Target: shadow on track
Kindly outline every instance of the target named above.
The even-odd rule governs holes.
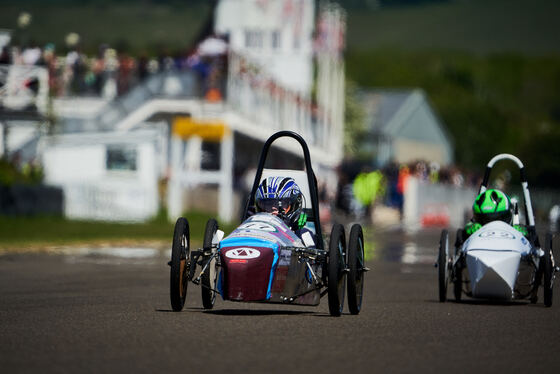
[[[452,299],[445,302],[458,305],[463,304],[467,305],[496,306],[510,306],[512,307],[519,306],[536,305],[523,300],[504,301],[496,300],[474,299],[464,299],[460,301],[454,300]],[[443,304],[438,300],[425,300],[426,303]]]
[[[252,316],[275,315],[310,315],[315,314],[315,312],[309,311],[280,310],[255,310],[233,309],[223,309],[221,310],[204,310],[198,311],[206,314],[210,314],[230,316]]]
[[[248,310],[240,309],[230,309],[210,310],[206,310],[202,308],[186,308],[180,312],[175,312],[171,309],[155,309],[156,312],[165,313],[181,313],[185,312],[196,313],[200,313],[217,315],[232,316],[252,316],[275,315],[313,315],[317,312],[309,311],[279,310],[260,310],[246,309]]]

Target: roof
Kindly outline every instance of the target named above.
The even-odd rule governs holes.
[[[412,135],[411,132],[410,120],[414,118],[415,124],[418,123],[423,128],[418,128],[416,132],[419,140],[428,140],[425,138],[435,131],[441,134],[445,138],[448,143],[452,143],[451,138],[437,115],[432,108],[423,90],[419,89],[373,89],[361,93],[362,101],[364,105],[366,113],[366,125],[372,133],[389,137],[395,137],[402,136],[406,130],[408,136]],[[427,126],[433,127],[432,131],[427,131]]]
[[[363,101],[366,112],[366,116],[367,126],[376,132],[383,132],[383,130],[407,100],[411,94],[411,90],[404,91],[390,90],[373,90],[362,93]]]

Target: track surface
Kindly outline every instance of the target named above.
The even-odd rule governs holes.
[[[165,251],[154,257],[125,259],[96,253],[63,255],[27,254],[0,256],[0,368],[3,373],[30,372],[203,372],[252,373],[279,372],[326,373],[377,372],[512,372],[556,370],[560,364],[560,295],[556,286],[556,304],[551,308],[543,308],[542,299],[535,306],[523,302],[502,304],[472,301],[439,303],[437,299],[437,273],[433,265],[436,255],[438,231],[410,237],[401,232],[375,234],[373,259],[367,264],[372,270],[366,274],[365,296],[362,313],[355,317],[346,313],[340,318],[329,317],[326,297],[318,308],[234,303],[218,300],[213,311],[201,310],[200,288],[190,284],[186,309],[180,313],[171,312],[168,291],[169,273]]]

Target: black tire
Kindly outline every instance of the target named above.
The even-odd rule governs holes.
[[[342,313],[344,303],[345,289],[345,260],[346,254],[344,229],[342,225],[336,224],[332,227],[329,246],[328,271],[328,293],[329,311],[332,316],[340,316]]]
[[[454,272],[455,270],[454,286],[453,290],[454,292],[454,296],[456,301],[461,301],[462,293],[462,288],[463,282],[462,275],[463,269],[460,267],[456,266]]]
[[[456,301],[461,301],[462,294],[463,278],[463,268],[460,262],[454,260],[455,264],[453,268],[453,273],[454,277],[453,278],[453,288],[454,296]],[[464,237],[464,229],[458,229],[456,234],[455,251],[455,259],[460,258],[461,254],[461,247],[465,240]]]
[[[457,229],[456,233],[455,248],[455,256],[459,255],[463,244],[466,240],[465,235],[466,235],[464,229],[460,229]]]
[[[543,286],[544,306],[548,307],[552,306],[553,296],[553,271],[554,271],[552,263],[552,236],[549,232],[546,236],[545,254],[541,259],[543,266]]]
[[[438,273],[439,295],[439,302],[445,302],[447,298],[447,289],[449,277],[449,258],[448,231],[444,229],[441,234],[439,246],[438,263]]]
[[[173,311],[181,311],[184,305],[187,293],[188,277],[190,265],[190,237],[188,221],[184,218],[180,217],[175,224],[172,247],[170,278],[170,298]]]
[[[365,260],[364,255],[364,248],[363,233],[361,225],[357,224],[354,224],[351,229],[349,238],[348,251],[348,266],[349,270],[347,282],[348,304],[349,310],[351,314],[356,315],[360,313],[363,297],[364,275]]]
[[[213,291],[216,287],[218,272],[218,261],[214,256],[201,278],[201,285],[202,301],[204,309],[212,309],[216,299],[216,292]],[[206,263],[211,257],[207,255],[208,253],[213,254],[212,247],[212,239],[218,228],[218,222],[214,219],[209,219],[206,225],[203,244],[203,249],[205,253],[203,263]]]

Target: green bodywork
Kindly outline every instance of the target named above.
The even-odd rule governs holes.
[[[482,226],[481,224],[474,222],[468,222],[465,226],[465,231],[469,236],[479,230]],[[516,224],[512,227],[521,233],[525,236],[527,236],[528,232],[527,228],[525,226]]]

